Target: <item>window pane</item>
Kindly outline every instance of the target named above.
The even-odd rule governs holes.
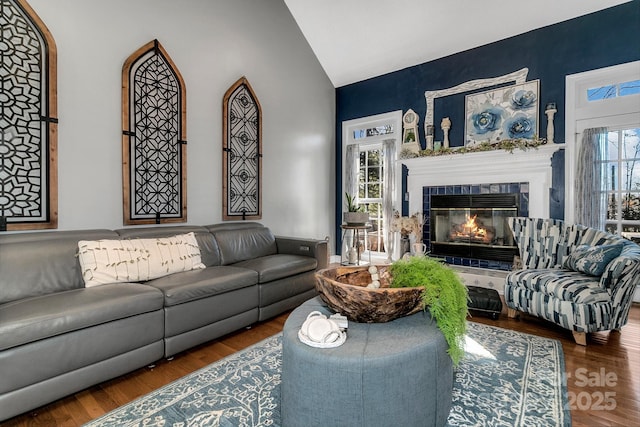
[[[619,154],[619,132],[609,132],[607,138],[608,144],[604,153],[605,160],[617,161]]]
[[[380,181],[380,172],[381,172],[380,168],[376,167],[371,168],[371,167],[367,169],[368,171],[368,181],[371,182],[376,182],[376,183]]]
[[[640,232],[640,224],[627,223],[623,223],[622,230],[624,232],[636,232],[634,233]]]
[[[622,179],[622,186],[621,190],[625,191],[632,190],[640,190],[640,161],[626,161],[622,163],[621,177]]]
[[[640,80],[637,80],[633,81],[627,82],[619,84],[619,96],[624,96],[636,94],[640,94]]]
[[[603,164],[602,174],[603,188],[604,191],[618,190],[618,163],[609,162]]]
[[[627,220],[640,220],[640,193],[628,193],[623,196],[622,201],[622,219]]]
[[[368,151],[368,165],[371,166],[377,166],[381,164],[380,159],[380,152],[377,150],[370,150],[372,151]]]
[[[608,85],[602,87],[587,89],[587,101],[593,101],[612,98],[616,97],[616,85]]]
[[[621,162],[622,191],[630,190],[635,191],[640,191],[640,144],[639,129],[629,129],[621,132],[623,140],[623,158]]]
[[[378,184],[368,184],[367,187],[367,198],[379,198],[380,196],[380,185]]]
[[[630,129],[622,131],[623,145],[623,159],[635,159],[640,160],[640,129]]]
[[[606,219],[609,220],[613,220],[617,219],[617,200],[616,195],[617,194],[613,193],[608,196],[607,201],[608,199],[607,214]]]
[[[357,139],[361,139],[374,136],[390,134],[394,133],[393,125],[385,125],[383,126],[377,126],[375,127],[356,130],[353,133],[353,138],[357,140]]]

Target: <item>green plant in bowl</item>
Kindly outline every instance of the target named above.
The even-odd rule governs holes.
[[[358,206],[356,202],[356,198],[355,196],[345,192],[345,197],[347,212],[362,212],[362,207]]]
[[[358,206],[356,196],[345,193],[345,197],[346,207],[347,211],[343,213],[343,218],[345,223],[352,225],[362,225],[366,224],[369,220],[369,213],[364,210],[362,206]]]
[[[424,287],[422,297],[425,309],[429,310],[443,334],[449,346],[448,353],[456,366],[464,355],[464,338],[468,313],[467,302],[467,289],[455,271],[445,264],[438,260],[427,256],[413,256],[393,262],[389,269],[392,279],[390,286],[395,288],[400,287]]]

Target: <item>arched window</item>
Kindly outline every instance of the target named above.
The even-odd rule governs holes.
[[[56,47],[54,40],[47,28],[30,6],[24,0],[0,0],[0,54],[2,58],[0,66],[0,231],[57,228],[57,100]]]
[[[185,222],[187,218],[186,193],[186,92],[183,79],[170,57],[158,41],[154,40],[139,49],[128,58],[123,67],[122,80],[122,102],[123,136],[122,143],[123,165],[123,199],[125,224],[139,224]]]

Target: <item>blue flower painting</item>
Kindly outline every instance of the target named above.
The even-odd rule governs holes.
[[[535,119],[522,113],[517,113],[505,121],[504,128],[509,139],[532,139],[535,134],[536,124]]]
[[[492,132],[500,128],[502,124],[502,118],[504,111],[502,108],[494,106],[488,106],[473,114],[472,115],[473,132],[477,135],[483,135],[489,132]]]
[[[494,143],[506,139],[533,139],[537,134],[539,99],[539,79],[529,82],[503,87],[483,92],[466,95],[465,114],[465,145],[470,146],[483,142]]]
[[[530,108],[536,105],[537,95],[533,91],[529,90],[517,90],[513,95],[511,99],[511,104],[514,109],[525,109]]]

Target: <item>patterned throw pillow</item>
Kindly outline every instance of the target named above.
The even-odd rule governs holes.
[[[134,282],[145,281],[178,272],[206,268],[201,261],[200,251],[194,232],[165,238],[81,241],[78,242],[78,255],[82,273],[85,283],[85,288],[109,283]]]
[[[601,276],[608,264],[614,259],[619,256],[623,248],[623,243],[617,243],[619,244],[601,245],[594,246],[584,245],[577,246],[571,254],[565,259],[565,268],[594,276]]]

